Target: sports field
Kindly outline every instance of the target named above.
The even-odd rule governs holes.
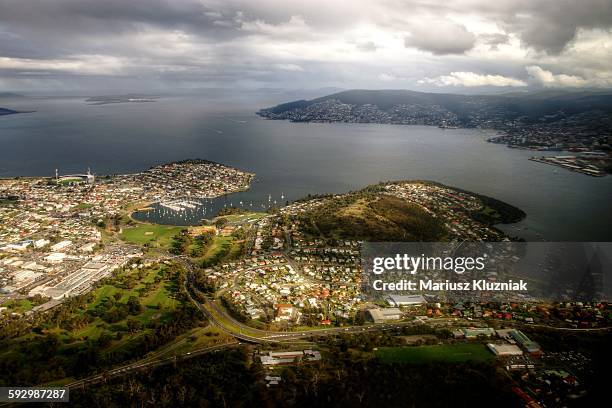
[[[124,228],[121,235],[121,239],[128,242],[142,245],[147,244],[151,247],[161,248],[166,249],[170,247],[173,237],[186,227],[149,224],[140,224],[139,226]]]
[[[403,363],[420,364],[434,362],[456,362],[475,361],[482,362],[491,360],[495,357],[483,344],[477,343],[464,343],[453,345],[440,345],[409,347],[384,347],[380,348],[375,352],[376,356],[384,362],[393,363]]]

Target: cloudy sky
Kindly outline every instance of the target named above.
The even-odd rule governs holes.
[[[324,87],[359,88],[402,88],[442,92],[506,91],[522,89],[572,87],[612,87],[612,0],[378,0],[275,0],[0,0],[0,90],[51,92],[66,90],[176,90],[211,87],[309,89]]]

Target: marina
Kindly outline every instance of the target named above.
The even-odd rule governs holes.
[[[247,192],[239,192],[215,198],[194,198],[155,202],[142,209],[139,209],[131,215],[135,220],[159,224],[178,225],[198,225],[206,220],[210,220],[216,217],[221,210],[232,208],[252,211],[265,212],[272,208],[284,206],[289,203],[285,199],[284,193],[276,194],[269,193],[260,198],[250,199],[239,197]]]
[[[159,204],[160,206],[169,209],[173,211],[184,211],[187,209],[195,209],[203,203],[193,200],[175,200],[177,201],[161,202]]]

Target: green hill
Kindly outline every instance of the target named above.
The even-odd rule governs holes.
[[[328,202],[322,206],[301,216],[301,220],[309,233],[333,239],[352,239],[374,241],[435,241],[442,240],[446,234],[446,230],[440,219],[433,217],[418,206],[395,197],[361,192],[346,195]]]

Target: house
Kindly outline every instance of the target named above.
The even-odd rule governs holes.
[[[295,308],[290,304],[277,304],[274,306],[275,310],[275,321],[289,321],[293,319],[295,314]]]

